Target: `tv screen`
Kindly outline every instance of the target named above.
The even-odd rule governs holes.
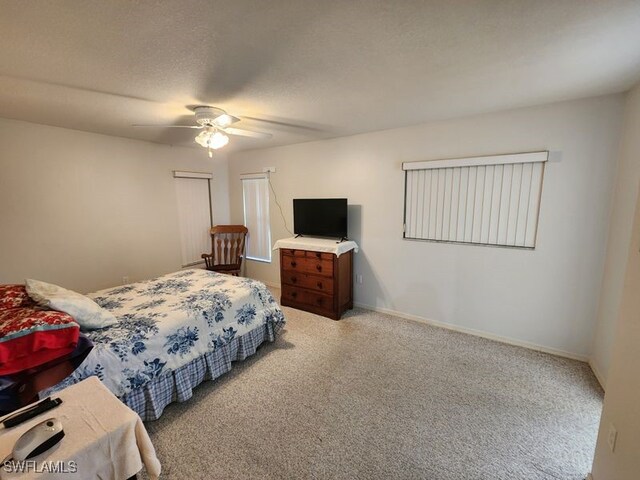
[[[293,199],[294,217],[294,231],[296,235],[301,235],[343,238],[347,238],[347,199]]]

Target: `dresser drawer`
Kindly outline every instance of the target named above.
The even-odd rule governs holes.
[[[320,309],[325,309],[329,311],[333,309],[333,296],[316,292],[301,288],[294,287],[284,284],[286,285],[282,285],[282,296],[284,300],[298,304],[311,306]]]
[[[281,251],[283,255],[299,257],[305,257],[307,253],[308,252],[304,250],[288,249],[282,249]]]
[[[319,259],[315,257],[301,257],[288,255],[283,252],[281,259],[282,263],[281,267],[284,271],[291,272],[309,273],[329,277],[333,277],[333,259],[330,260],[321,258]]]
[[[332,253],[320,252],[311,251],[307,251],[306,253],[306,257],[309,258],[328,260],[333,261],[334,256]]]
[[[282,272],[281,284],[310,289],[319,292],[324,292],[328,294],[333,294],[334,288],[333,279],[325,277],[296,272],[287,270]]]

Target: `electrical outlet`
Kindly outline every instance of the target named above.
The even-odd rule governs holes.
[[[263,173],[276,173],[276,167],[272,166],[268,167],[263,167],[262,170]]]
[[[122,284],[125,285],[130,283],[129,276],[123,276],[122,279]]]
[[[363,282],[363,278],[362,274],[358,274],[357,276],[356,274],[356,281],[358,284],[362,284]]]
[[[610,424],[609,428],[608,437],[607,441],[611,451],[614,452],[616,444],[617,436],[617,431],[614,425]]]

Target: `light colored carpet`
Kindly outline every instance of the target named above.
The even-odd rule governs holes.
[[[265,344],[254,357],[235,363],[232,372],[197,388],[190,402],[168,406],[160,420],[146,424],[163,467],[163,479],[292,479],[296,478],[343,479],[410,478],[436,480],[583,479],[589,471],[593,455],[603,393],[586,364],[364,310],[354,310],[339,322],[285,307],[287,329],[274,344]]]

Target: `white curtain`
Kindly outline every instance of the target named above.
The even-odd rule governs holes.
[[[182,267],[202,263],[201,253],[211,253],[211,243],[209,231],[211,227],[211,204],[209,186],[209,180],[201,178],[175,178],[179,219],[182,261]]]
[[[247,258],[269,262],[271,261],[271,244],[269,210],[269,187],[267,178],[246,178],[242,179],[243,191],[244,213],[244,224],[248,228],[247,247],[246,245]]]

